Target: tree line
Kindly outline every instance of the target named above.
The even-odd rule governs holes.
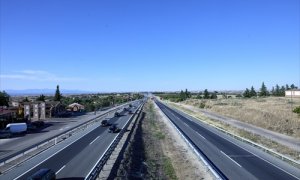
[[[246,88],[246,89],[243,93],[243,97],[248,98],[255,97],[259,96],[259,97],[274,96],[280,97],[281,96],[285,96],[285,92],[286,90],[297,89],[298,87],[293,84],[290,85],[290,87],[287,83],[285,86],[279,86],[277,83],[275,87],[273,86],[271,91],[269,91],[264,83],[265,82],[263,82],[260,89],[259,88],[259,92],[256,92],[256,91],[253,86],[250,89]]]

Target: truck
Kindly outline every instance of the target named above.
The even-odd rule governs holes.
[[[9,123],[4,130],[0,131],[0,137],[8,137],[8,138],[14,135],[15,134],[22,134],[27,132],[27,124],[25,123]]]

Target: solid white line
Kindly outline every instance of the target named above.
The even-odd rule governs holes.
[[[100,136],[99,136],[93,140],[89,145],[93,144]]]
[[[252,152],[251,152],[243,147],[232,141],[223,137],[208,129],[209,131],[220,137],[229,142],[230,142],[235,145],[243,149],[249,153],[252,154],[258,158],[266,162],[282,171],[288,174],[297,179],[300,179],[300,178],[292,174],[278,166],[270,162],[262,157],[259,156]],[[192,116],[187,114],[188,113],[182,112],[183,113],[190,117],[197,119],[199,118],[197,118]],[[196,121],[197,124],[205,128],[206,129],[203,125],[199,124],[200,123]],[[214,128],[214,127],[208,124],[207,125],[209,126],[213,128]]]
[[[56,173],[56,175],[64,168],[65,168],[66,165],[62,166]]]
[[[34,166],[28,170],[24,172],[24,173],[20,175],[16,178],[14,180],[18,179],[22,176],[38,166],[44,162],[51,158],[57,154],[71,145],[77,141],[81,138],[88,134],[89,133],[91,132],[89,132],[85,134],[85,135],[78,138],[63,148],[53,154],[39,163]]]
[[[99,162],[103,157],[107,151],[114,142],[118,136],[119,135],[116,135],[112,142],[110,144],[106,149],[102,155],[98,160],[91,170],[89,172],[84,179],[87,179],[87,177],[95,168],[98,164]],[[122,128],[123,129],[131,118],[133,118],[131,117],[135,115],[133,114],[124,125]],[[139,109],[138,107],[137,109]]]
[[[219,151],[223,154],[236,164],[240,167],[242,167],[240,164],[235,161],[230,157],[222,151]]]
[[[195,131],[198,135],[204,139],[206,139],[206,138],[196,131]]]
[[[243,149],[249,153],[264,161],[277,168],[290,175],[297,179],[298,179],[300,178],[290,173],[274,164],[263,158],[257,155],[256,154],[249,151],[241,146],[237,144],[222,137],[224,139],[230,142]]]

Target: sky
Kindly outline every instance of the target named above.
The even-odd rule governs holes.
[[[299,87],[300,79],[300,0],[294,0],[125,0],[0,0],[0,90],[41,89],[47,88],[55,89],[57,84],[63,89],[81,90],[101,92],[132,91],[176,91],[187,88],[189,90],[243,90],[252,86],[258,89],[264,81],[268,88],[277,85],[294,84]]]

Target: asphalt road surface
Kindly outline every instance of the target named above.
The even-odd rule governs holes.
[[[280,180],[299,179],[300,175],[300,170],[290,166],[282,162],[281,163],[285,167],[280,167],[267,160],[263,156],[259,156],[244,147],[237,144],[234,139],[230,140],[228,137],[224,138],[226,135],[219,132],[218,134],[210,130],[205,126],[186,115],[170,108],[159,101],[155,101],[160,108],[169,118],[188,138],[196,147],[198,151],[203,153],[214,165],[216,170],[220,172],[220,176],[225,179],[258,179],[267,180],[271,179],[273,180],[277,179]]]
[[[23,163],[13,169],[2,175],[0,175],[0,179],[25,179],[37,171],[42,168],[49,168],[56,172],[57,179],[83,179],[86,177],[117,135],[117,133],[108,133],[108,127],[101,127],[100,125],[101,121],[93,125],[85,130],[74,135],[62,142],[50,148],[42,153]],[[114,117],[109,120],[110,123],[115,124],[120,128],[124,126],[131,117],[132,115],[127,112],[123,111],[120,117]],[[137,102],[133,108],[135,110],[140,103],[141,102]]]

